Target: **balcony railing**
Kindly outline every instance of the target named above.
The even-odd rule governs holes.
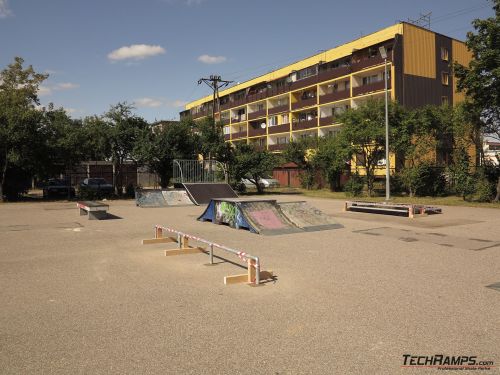
[[[375,82],[369,84],[357,87],[353,87],[353,96],[356,96],[365,94],[385,89],[385,84],[383,80]],[[390,81],[388,81],[388,90],[390,87]]]
[[[264,151],[266,149],[266,145],[262,145],[256,142],[251,142],[250,144],[253,146],[256,151]]]
[[[224,134],[224,138],[225,140],[229,140],[230,138],[230,134]]]
[[[285,149],[287,144],[271,144],[273,145],[268,145],[269,152],[270,151],[274,151],[283,150]]]
[[[287,104],[279,106],[278,106],[271,108],[268,109],[268,114],[271,115],[283,112],[288,112],[289,110],[289,105]]]
[[[318,121],[317,118],[312,118],[314,119],[297,122],[294,122],[292,125],[292,130],[300,130],[312,128],[317,126]]]
[[[248,114],[248,119],[250,120],[266,116],[266,110],[264,109],[256,111],[249,113]]]
[[[292,110],[300,109],[301,108],[312,106],[317,104],[317,99],[315,96],[314,98],[300,99],[297,102],[293,103],[292,104]]]
[[[319,76],[315,75],[313,76],[296,81],[291,83],[290,88],[291,91],[296,90],[305,87],[313,85],[317,83],[318,81],[318,77]]]
[[[267,98],[268,94],[267,95],[267,90],[264,91],[259,93],[249,94],[246,98],[246,102],[248,103],[257,101],[262,100]]]
[[[246,121],[246,117],[244,114],[243,116],[237,117],[235,117],[231,118],[231,123],[237,123],[241,122]]]
[[[266,128],[257,128],[249,127],[248,133],[249,137],[256,136],[266,135]]]
[[[338,91],[323,95],[320,95],[319,99],[319,103],[322,104],[340,100],[345,99],[350,97],[350,91],[351,90],[347,89],[346,90]]]
[[[327,116],[325,117],[321,117],[320,120],[320,126],[330,125],[333,124],[334,120],[334,117],[332,116]]]
[[[328,70],[320,71],[318,75],[318,82],[320,82],[340,77],[346,75],[348,75],[351,71],[349,66],[343,66],[345,67],[340,67]]]
[[[281,133],[290,131],[290,124],[288,123],[284,124],[278,125],[268,127],[268,133],[271,134]]]
[[[246,138],[247,136],[247,132],[245,131],[241,131],[243,132],[238,132],[232,133],[232,139],[242,138]]]
[[[352,63],[351,67],[351,71],[354,72],[372,66],[378,65],[384,63],[384,59],[379,55],[369,58],[365,58],[355,63]],[[387,61],[390,61],[389,57]]]
[[[224,118],[220,120],[220,123],[223,125],[228,125],[230,123],[230,119],[228,118]]]

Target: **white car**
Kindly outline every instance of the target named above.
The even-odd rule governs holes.
[[[279,187],[280,185],[279,181],[275,179],[269,178],[261,178],[263,179],[259,179],[259,183],[262,187],[266,188],[270,188]],[[256,188],[256,186],[252,181],[254,180],[249,178],[244,178],[240,181],[247,189],[250,188]]]

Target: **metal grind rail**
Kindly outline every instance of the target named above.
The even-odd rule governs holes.
[[[263,278],[268,279],[274,278],[272,271],[261,271],[261,265],[259,257],[234,249],[228,247],[211,241],[170,228],[156,224],[155,229],[155,235],[154,239],[143,240],[142,244],[149,244],[175,242],[178,243],[178,249],[166,250],[164,255],[178,255],[198,253],[208,253],[210,257],[210,264],[214,264],[213,260],[214,254],[214,247],[237,256],[242,260],[247,263],[247,274],[226,276],[223,283],[228,284],[246,282],[250,284],[259,285]],[[204,248],[189,246],[189,239],[204,244],[208,245],[208,250]],[[164,232],[176,234],[176,237],[164,236]]]

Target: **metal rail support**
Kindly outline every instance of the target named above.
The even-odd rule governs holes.
[[[213,242],[167,227],[156,225],[154,231],[155,238],[141,241],[144,244],[163,243],[168,242],[174,242],[178,243],[178,249],[165,251],[165,256],[198,253],[202,252],[207,253],[210,257],[210,264],[214,264],[213,260],[214,254],[214,247],[235,255],[247,264],[247,273],[243,274],[226,276],[223,283],[228,284],[245,282],[251,285],[259,285],[263,279],[273,279],[273,271],[262,271],[259,257],[251,255],[241,251]],[[189,245],[190,240],[207,245],[208,249]],[[175,234],[177,237],[164,236],[165,232]]]

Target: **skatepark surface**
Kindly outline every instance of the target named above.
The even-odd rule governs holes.
[[[90,221],[80,217],[74,202],[0,204],[0,374],[417,374],[440,373],[434,368],[403,368],[403,355],[430,356],[435,354],[477,356],[479,360],[493,360],[496,367],[480,373],[499,373],[500,352],[500,209],[443,207],[444,214],[413,219],[342,211],[343,200],[304,199],[344,227],[330,231],[304,232],[271,236],[260,236],[223,225],[210,225],[196,220],[206,206],[175,206],[157,210],[146,210],[135,206],[135,201],[108,201],[113,216],[110,220]],[[273,270],[278,279],[259,287],[223,284],[224,276],[246,272],[233,264],[216,259],[217,266],[207,267],[208,256],[204,254],[165,257],[162,249],[175,248],[174,244],[141,245],[141,239],[152,238],[154,224],[161,224],[259,256],[264,268]],[[279,201],[304,201],[303,196],[279,196]],[[239,259],[223,253],[218,253],[234,263]]]

